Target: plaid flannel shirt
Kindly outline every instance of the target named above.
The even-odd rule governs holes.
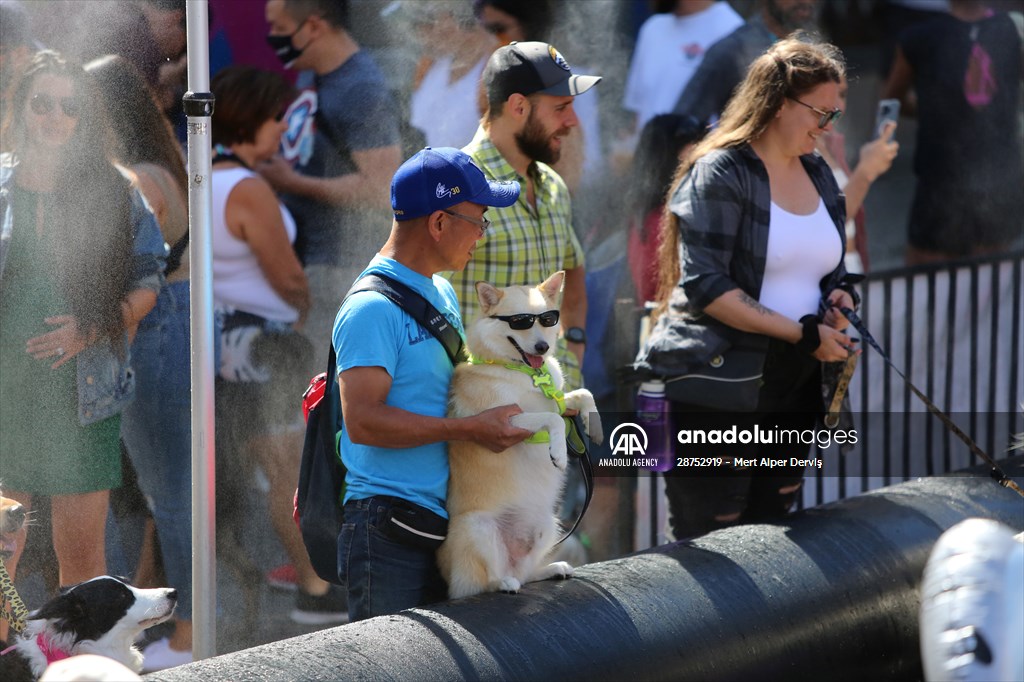
[[[536,213],[527,201],[526,182],[510,165],[494,145],[482,126],[464,150],[481,168],[489,180],[498,181],[518,180],[524,189],[516,203],[508,208],[488,208],[487,217],[493,222],[486,234],[478,243],[473,257],[463,271],[440,273],[450,280],[456,292],[466,327],[481,313],[475,286],[476,281],[486,281],[498,287],[537,285],[559,270],[576,268],[584,264],[583,251],[571,224],[571,203],[568,189],[560,176],[547,165],[537,162],[532,164],[529,171],[534,184],[537,209]],[[579,366],[574,355],[567,350],[564,339],[560,338],[556,356],[562,366],[566,391],[581,387],[582,381]]]
[[[748,144],[737,148],[717,150],[699,159],[670,198],[669,207],[679,218],[681,280],[670,296],[668,311],[659,318],[635,364],[638,370],[667,378],[684,374],[734,345],[767,350],[767,336],[739,331],[703,313],[705,307],[727,291],[739,288],[755,300],[759,298],[765,270],[769,228],[771,195],[768,175],[763,163]],[[845,199],[826,163],[815,153],[801,157],[801,162],[822,199],[845,248]],[[847,290],[858,300],[846,277],[846,270],[841,256],[834,271],[820,281],[823,298],[836,288]]]

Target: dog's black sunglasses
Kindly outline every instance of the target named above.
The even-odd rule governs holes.
[[[539,320],[542,327],[550,328],[554,326],[558,323],[560,314],[558,310],[551,310],[538,314],[520,314],[508,316],[499,316],[495,315],[489,316],[493,319],[497,319],[505,322],[514,330],[525,330],[533,327],[535,320]]]

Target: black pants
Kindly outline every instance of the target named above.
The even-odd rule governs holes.
[[[794,503],[804,476],[804,466],[762,466],[763,458],[788,462],[792,458],[807,459],[810,446],[801,442],[781,444],[753,443],[724,449],[709,445],[696,450],[691,446],[676,444],[678,457],[691,457],[695,455],[720,456],[724,452],[757,462],[749,466],[702,467],[697,477],[694,469],[674,469],[664,474],[669,508],[669,521],[674,539],[684,539],[732,525],[769,521],[783,517]],[[764,379],[756,413],[730,415],[693,405],[671,403],[673,430],[702,428],[710,423],[717,427],[732,422],[751,429],[755,423],[763,431],[786,429],[811,430],[822,411],[820,362],[790,344],[772,339],[765,362]]]

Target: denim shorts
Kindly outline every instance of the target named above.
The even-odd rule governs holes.
[[[447,587],[437,567],[435,552],[421,549],[399,543],[386,536],[380,529],[387,521],[392,502],[386,495],[350,501],[344,506],[345,518],[339,537],[339,577],[343,583],[347,583],[350,622],[397,612],[401,610],[445,600],[447,593]]]

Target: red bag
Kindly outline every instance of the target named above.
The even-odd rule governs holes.
[[[318,405],[324,396],[327,383],[326,373],[322,372],[311,379],[310,383],[302,397],[302,407],[305,421],[308,422],[309,414],[312,409]]]
[[[302,408],[305,421],[308,422],[310,412],[320,403],[324,396],[327,383],[326,372],[322,372],[311,379],[309,385],[302,396]],[[298,489],[296,489],[293,499],[293,520],[297,527],[301,528],[298,507]]]

